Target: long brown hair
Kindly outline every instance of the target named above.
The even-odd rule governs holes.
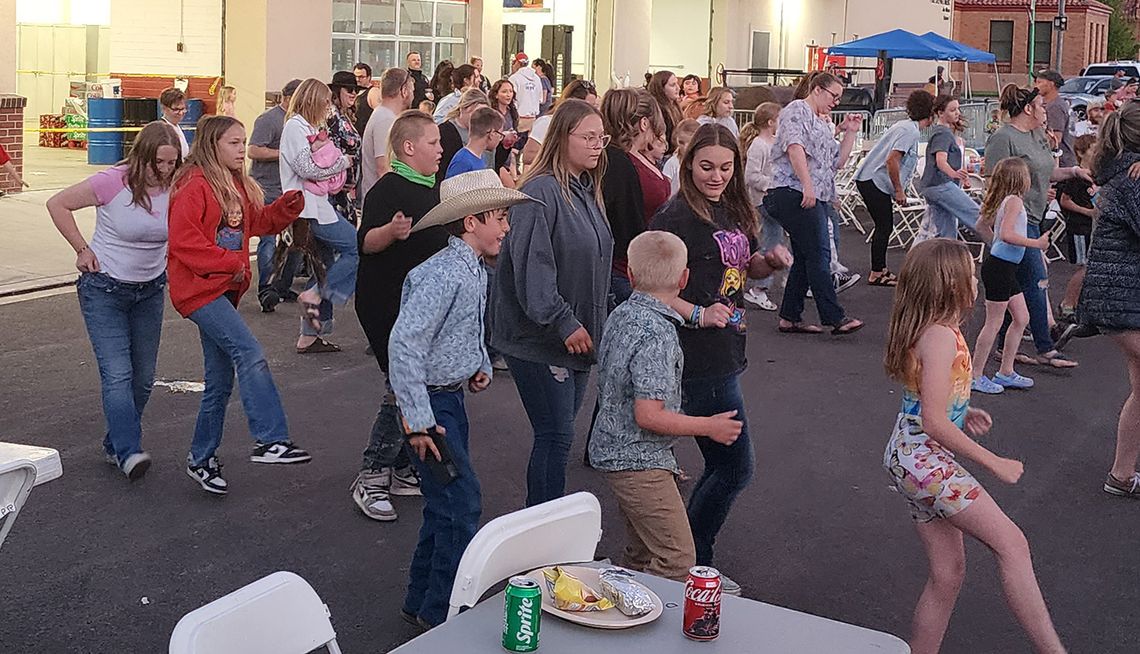
[[[586,118],[592,115],[601,118],[600,112],[585,100],[567,99],[560,103],[554,111],[547,135],[535,161],[524,173],[518,184],[519,189],[529,180],[544,175],[552,175],[559,184],[568,203],[571,201],[569,191],[571,174],[566,166],[566,156],[564,151],[567,147],[571,132]],[[607,158],[603,153],[594,169],[587,171],[594,183],[595,200],[599,208],[604,212],[604,200],[602,196],[602,181],[607,165]]]
[[[672,71],[662,70],[653,74],[648,83],[647,88],[649,93],[659,106],[664,119],[668,125],[675,125],[683,119],[679,103],[668,99],[665,93],[665,87],[671,78],[677,77]]]
[[[244,166],[238,171],[234,171],[220,161],[218,157],[217,146],[226,132],[234,126],[244,127],[239,120],[223,115],[204,116],[198,123],[196,134],[191,151],[185,165],[180,169],[175,177],[172,194],[177,195],[185,181],[194,170],[200,170],[211,188],[217,201],[224,212],[244,206],[242,195],[237,187],[241,186],[249,203],[257,207],[264,206],[264,195],[262,189],[247,173]]]
[[[1118,109],[1107,114],[1100,129],[1100,134],[1094,155],[1094,171],[1098,175],[1115,159],[1125,152],[1140,152],[1140,102],[1132,101],[1126,103]]]
[[[975,303],[974,262],[964,242],[941,238],[936,238],[914,245],[906,257],[899,276],[890,322],[884,364],[887,375],[898,382],[909,385],[918,379],[920,365],[912,350],[927,327],[937,324],[957,326],[965,320]]]
[[[608,90],[603,99],[601,111],[605,130],[621,149],[628,152],[632,149],[634,139],[641,133],[640,122],[642,118],[647,118],[655,135],[664,135],[665,126],[659,107],[650,94],[643,89],[616,88]]]
[[[1011,195],[1021,196],[1028,191],[1031,185],[1031,177],[1027,163],[1019,157],[1008,157],[998,162],[986,186],[985,194],[981,206],[978,224],[992,230],[996,221],[997,212],[1004,200]]]
[[[759,232],[757,214],[749,198],[744,181],[744,170],[737,140],[728,129],[721,125],[710,123],[702,126],[698,129],[686,151],[680,168],[680,194],[687,204],[700,219],[710,223],[712,219],[710,202],[696,186],[693,177],[693,167],[696,154],[703,148],[717,146],[729,149],[733,155],[733,173],[721,196],[720,202],[725,208],[729,217],[743,233],[756,236]]]
[[[152,173],[164,190],[170,187],[173,175],[164,176],[157,170],[157,151],[162,146],[171,146],[177,153],[175,172],[180,168],[183,162],[181,154],[181,146],[174,127],[160,120],[147,124],[135,137],[130,154],[119,164],[127,166],[126,186],[130,190],[133,204],[149,212],[153,210],[147,184],[148,173]]]
[[[285,117],[286,121],[296,114],[302,117],[311,127],[319,128],[326,123],[330,104],[332,100],[332,92],[324,82],[314,78],[308,78],[301,83],[292,97]]]

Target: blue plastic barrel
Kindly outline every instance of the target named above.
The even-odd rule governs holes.
[[[88,163],[92,165],[112,165],[123,159],[123,145],[122,132],[90,132],[88,136]],[[123,102],[121,98],[91,98],[87,100],[88,128],[121,128],[123,113]]]
[[[187,111],[179,125],[183,130],[188,143],[192,143],[197,130],[190,129],[186,129],[195,127],[198,121],[204,115],[204,104],[202,100],[198,99],[186,99]]]

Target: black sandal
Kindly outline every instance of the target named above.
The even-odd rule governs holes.
[[[839,324],[835,325],[832,330],[833,335],[841,336],[853,334],[863,328],[865,324],[853,318],[846,317],[841,320]],[[845,329],[844,328],[856,322],[860,322],[856,326]]]
[[[883,270],[878,276],[874,277],[869,273],[867,282],[869,286],[889,287],[896,287],[898,283],[898,277],[888,270]]]
[[[297,354],[306,354],[325,353],[340,352],[341,348],[335,344],[325,340],[318,336],[315,341],[303,348],[297,348]]]

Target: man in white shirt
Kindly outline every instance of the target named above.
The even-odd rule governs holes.
[[[389,154],[389,138],[391,127],[399,115],[410,107],[415,93],[416,80],[406,69],[390,68],[384,72],[380,79],[381,100],[370,116],[362,137],[361,165],[362,180],[357,192],[362,204],[372,186],[390,169]]]
[[[187,112],[187,107],[185,93],[179,89],[171,87],[161,92],[159,100],[162,112],[162,119],[173,127],[180,141],[182,156],[184,160],[189,153],[189,144],[179,124]]]
[[[516,127],[516,131],[522,134],[529,132],[538,115],[543,93],[542,83],[536,72],[529,65],[529,59],[526,54],[520,52],[514,58],[512,64],[512,74],[509,78],[515,92],[515,102],[519,117],[519,123]]]

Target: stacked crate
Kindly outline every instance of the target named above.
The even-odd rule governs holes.
[[[39,139],[39,146],[47,148],[59,148],[64,147],[65,135],[61,132],[46,132],[40,132]],[[44,130],[51,129],[63,129],[67,127],[64,116],[56,114],[41,114],[39,122],[39,127]]]

